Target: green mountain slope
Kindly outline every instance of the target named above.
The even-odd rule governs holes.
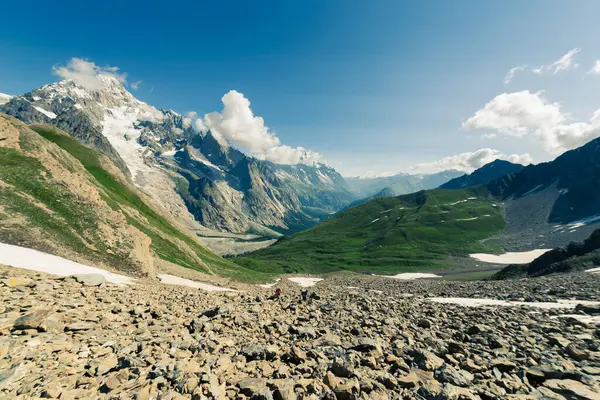
[[[421,271],[426,268],[443,268],[449,255],[463,256],[470,253],[497,250],[479,242],[503,229],[504,221],[500,211],[483,186],[461,190],[430,190],[397,197],[378,198],[340,213],[311,229],[280,240],[272,246],[235,259],[237,263],[256,270],[271,272],[304,272],[319,273],[341,270],[387,273],[417,270]]]
[[[0,114],[0,241],[39,249],[68,257],[105,265],[128,272],[149,275],[153,273],[154,261],[161,260],[210,274],[216,274],[244,280],[266,280],[266,276],[244,269],[210,252],[144,199],[109,159],[96,151],[81,144],[56,128],[46,125],[35,125],[30,128],[13,118]]]

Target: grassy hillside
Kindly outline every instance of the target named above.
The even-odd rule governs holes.
[[[12,118],[0,116],[0,131],[9,133],[6,139],[18,138],[18,143],[0,145],[0,240],[45,250],[60,248],[82,256],[87,259],[105,263],[119,269],[135,271],[140,269],[141,259],[131,255],[139,251],[140,241],[151,239],[150,250],[155,256],[178,265],[211,274],[218,274],[241,280],[266,280],[269,276],[242,268],[212,253],[191,237],[187,235],[141,199],[135,190],[113,175],[104,167],[109,161],[94,150],[80,144],[74,139],[55,128],[44,125],[36,125],[29,128]],[[54,142],[60,149],[50,144]]]
[[[338,270],[385,273],[420,270],[431,268],[439,269],[448,266],[446,259],[450,255],[466,255],[470,253],[499,250],[479,242],[503,229],[504,221],[500,211],[483,187],[462,190],[430,190],[397,197],[379,198],[344,211],[311,229],[280,240],[272,246],[235,259],[238,264],[260,271],[271,272],[300,272],[322,273]]]

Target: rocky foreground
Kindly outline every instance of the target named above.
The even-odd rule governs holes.
[[[268,299],[275,288],[248,287],[244,292],[208,293],[192,289],[149,282],[125,287],[104,283],[96,276],[61,278],[0,266],[0,398],[121,399],[245,399],[387,399],[600,399],[600,327],[562,314],[598,315],[600,307],[587,305],[574,310],[549,310],[526,307],[498,307],[474,308],[429,302],[428,296],[487,297],[535,302],[572,298],[583,300],[600,299],[600,275],[584,274],[504,282],[477,282],[457,283],[423,280],[410,282],[351,275],[333,275],[310,289],[309,301],[302,301],[299,286],[282,279],[280,299]]]

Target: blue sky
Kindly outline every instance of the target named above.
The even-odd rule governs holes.
[[[19,94],[60,79],[52,74],[52,66],[65,64],[74,56],[102,65],[118,66],[130,82],[143,81],[137,90],[130,89],[138,98],[159,107],[203,114],[223,109],[222,96],[234,88],[250,100],[253,113],[260,116],[285,146],[300,146],[320,153],[331,165],[348,175],[408,170],[412,165],[427,163],[421,170],[437,170],[442,166],[473,167],[484,157],[528,154],[536,162],[545,161],[587,138],[595,138],[597,129],[592,115],[600,106],[600,74],[587,73],[600,57],[599,26],[600,1],[418,1],[380,0],[372,2],[346,0],[189,2],[109,1],[98,3],[75,1],[48,2],[35,0],[3,4],[3,14],[12,16],[4,20],[0,38],[0,93]],[[537,74],[532,69],[552,64],[572,49],[579,49],[568,67],[555,72],[556,66]],[[509,69],[527,64],[507,85],[503,81]],[[481,149],[494,149],[478,157],[447,158]],[[480,109],[484,114],[462,127]],[[521,119],[516,124],[507,107]],[[543,121],[549,117],[555,121],[551,127]],[[584,132],[572,122],[585,123]],[[496,99],[502,93],[519,95]]]

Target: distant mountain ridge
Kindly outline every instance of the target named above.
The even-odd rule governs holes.
[[[370,178],[368,177],[346,177],[350,190],[361,196],[362,199],[380,197],[376,195],[383,190],[390,195],[400,195],[417,192],[421,190],[433,189],[452,179],[462,175],[462,172],[455,170],[449,170],[436,173],[428,174],[415,174],[399,173],[391,176]]]
[[[308,228],[358,198],[349,189],[343,177],[334,169],[323,164],[307,165],[280,165],[250,157],[230,146],[215,139],[210,133],[197,133],[183,116],[171,110],[158,109],[138,100],[113,77],[97,75],[103,84],[101,90],[88,90],[69,80],[47,85],[24,95],[7,98],[6,103],[0,105],[0,111],[18,118],[26,123],[48,123],[60,128],[79,141],[105,154],[141,189],[162,205],[175,217],[194,229],[207,228],[234,233],[254,233],[271,236]]]
[[[468,185],[488,179],[497,165],[514,168],[516,172],[503,175],[486,184],[478,184],[469,188],[427,190],[407,195],[376,198],[341,212],[311,229],[280,240],[272,246],[238,258],[238,262],[253,269],[271,272],[278,270],[293,272],[306,270],[307,259],[317,260],[318,266],[307,272],[324,272],[342,269],[366,272],[390,272],[411,271],[415,268],[439,268],[456,263],[456,259],[477,252],[517,251],[562,246],[571,241],[585,237],[600,224],[600,139],[595,139],[580,148],[568,151],[551,162],[525,167],[494,162],[471,176],[465,176],[452,184]]]
[[[508,174],[513,174],[522,170],[524,166],[519,164],[515,164],[505,160],[498,159],[479,168],[470,174],[466,174],[462,176],[452,179],[438,187],[442,189],[460,189],[489,183],[494,180]]]

